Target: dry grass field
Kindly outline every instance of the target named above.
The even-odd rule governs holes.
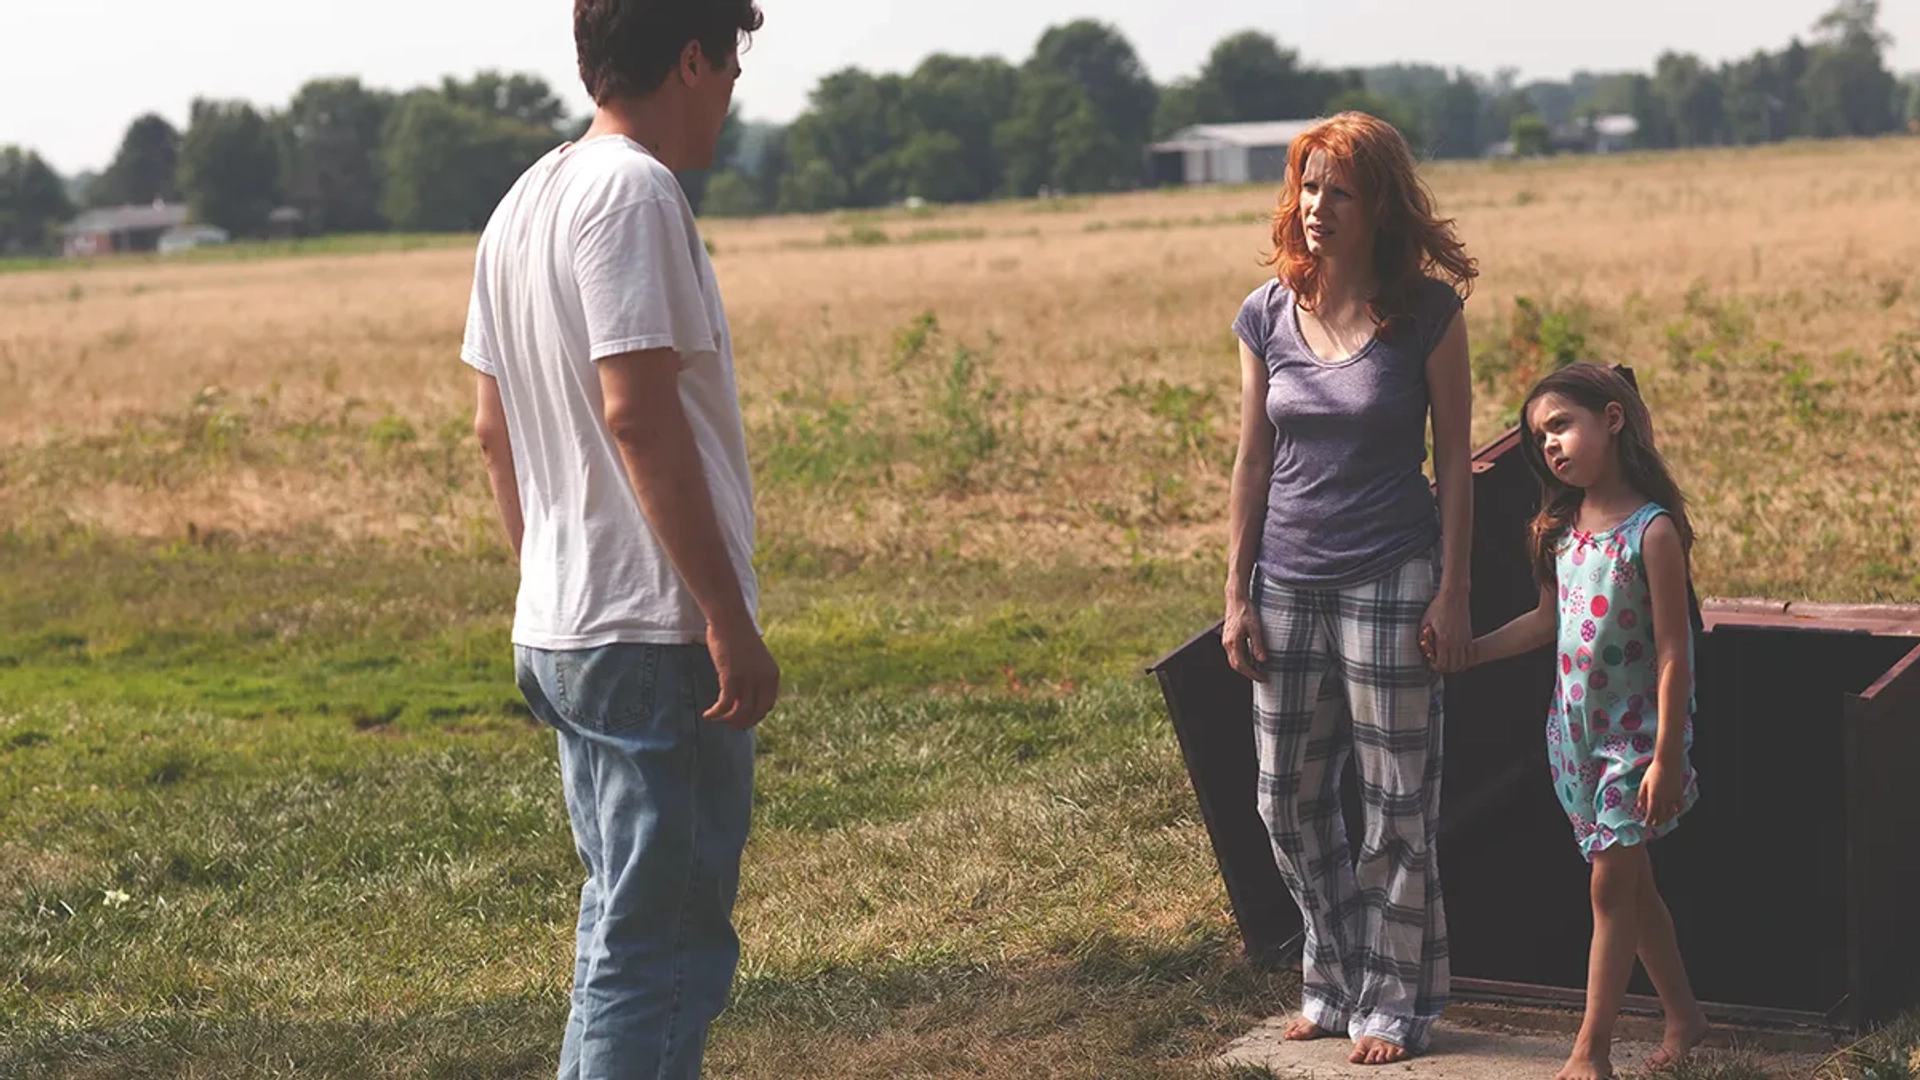
[[[1216,557],[1237,374],[1228,322],[1258,280],[1269,191],[1244,189],[817,219],[714,222],[707,227],[735,327],[772,544],[847,563],[961,556],[1010,564]],[[1560,355],[1631,363],[1641,373],[1670,452],[1700,506],[1702,588],[1712,593],[1852,598],[1920,596],[1910,566],[1920,409],[1920,142],[1893,142],[1432,170],[1430,182],[1481,262],[1483,277],[1469,308],[1480,385],[1477,436],[1496,433],[1531,374]],[[254,540],[309,533],[456,548],[488,530],[464,431],[470,387],[455,360],[470,266],[458,247],[391,255],[22,274],[0,279],[0,438],[7,454],[0,513],[36,528],[64,520],[116,533],[163,537],[215,530]],[[925,315],[937,321],[938,335],[907,357],[900,340]]]
[[[504,630],[513,586],[470,435],[471,379],[456,358],[471,268],[468,244],[369,254],[44,268],[0,275],[0,1018],[0,1076],[546,1076],[560,1033],[575,878],[550,750],[513,698]],[[759,491],[770,632],[793,689],[762,741],[760,804],[740,917],[746,952],[737,1002],[716,1033],[712,1064],[721,1076],[1181,1076],[1288,993],[1285,979],[1244,968],[1173,740],[1138,666],[1215,614],[1237,373],[1230,320],[1262,272],[1270,191],[1242,189],[706,224],[733,324]],[[1501,431],[1532,377],[1573,359],[1631,363],[1696,513],[1703,594],[1920,601],[1920,139],[1690,154],[1431,168],[1428,180],[1483,268],[1469,311],[1480,440]]]

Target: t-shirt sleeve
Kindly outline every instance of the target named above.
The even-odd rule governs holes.
[[[1272,329],[1271,303],[1273,284],[1269,283],[1257,289],[1245,300],[1233,325],[1235,335],[1252,350],[1255,355],[1264,357]]]
[[[1430,355],[1445,336],[1455,317],[1463,308],[1464,302],[1452,285],[1436,279],[1427,279],[1422,286],[1420,329],[1422,356]]]
[[[596,361],[624,353],[669,347],[680,354],[682,363],[719,351],[720,338],[705,297],[693,245],[698,243],[677,203],[661,198],[645,198],[595,217],[583,226],[575,248],[574,269],[588,331],[590,359]]]
[[[476,258],[474,282],[471,294],[464,337],[460,355],[463,361],[483,374],[497,377],[498,371],[494,359],[497,353],[493,331],[493,315],[491,301],[487,289],[484,254]]]

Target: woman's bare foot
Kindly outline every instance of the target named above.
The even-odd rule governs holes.
[[[1660,1070],[1668,1068],[1685,1059],[1691,1051],[1703,1041],[1709,1029],[1709,1024],[1704,1012],[1697,1011],[1692,1017],[1676,1019],[1669,1017],[1661,1047],[1648,1057],[1644,1067],[1650,1070]]]
[[[1350,1058],[1350,1063],[1368,1065],[1383,1065],[1403,1062],[1411,1056],[1405,1048],[1381,1038],[1369,1036],[1359,1040]]]
[[[1282,1036],[1285,1041],[1311,1041],[1331,1037],[1333,1033],[1322,1028],[1304,1016],[1294,1018],[1283,1030]]]
[[[1605,1052],[1595,1053],[1577,1044],[1566,1064],[1554,1080],[1612,1080],[1615,1076],[1610,1060],[1610,1054]]]

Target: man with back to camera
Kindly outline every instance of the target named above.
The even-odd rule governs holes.
[[[581,76],[597,107],[590,130],[531,166],[496,210],[480,242],[462,359],[478,371],[477,430],[501,520],[522,569],[513,630],[516,679],[536,717],[556,729],[566,805],[587,878],[581,890],[573,987],[559,1070],[561,1080],[698,1078],[709,1025],[725,1006],[740,952],[731,919],[751,808],[754,728],[775,705],[781,674],[758,629],[752,494],[728,326],[713,270],[674,171],[710,167],[739,73],[740,43],[763,22],[754,0],[574,0],[574,26]]]

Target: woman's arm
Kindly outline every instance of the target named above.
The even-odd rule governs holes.
[[[1241,368],[1240,432],[1230,491],[1230,529],[1223,640],[1232,668],[1251,679],[1261,677],[1257,665],[1266,659],[1258,618],[1250,599],[1250,585],[1266,517],[1268,492],[1272,477],[1275,430],[1265,408],[1269,382],[1265,361],[1242,341],[1239,350]]]
[[[1472,632],[1467,600],[1470,588],[1473,510],[1470,437],[1471,433],[1472,386],[1465,314],[1457,312],[1441,341],[1429,355],[1426,365],[1434,443],[1435,473],[1438,489],[1444,557],[1439,591],[1429,609],[1423,630],[1430,627],[1435,666],[1444,672],[1465,666]]]
[[[1657,826],[1679,813],[1684,795],[1684,742],[1693,686],[1690,666],[1691,632],[1688,607],[1686,556],[1677,527],[1665,516],[1656,517],[1646,528],[1641,549],[1652,599],[1658,678],[1659,715],[1654,758],[1640,791],[1639,806],[1648,825]]]

